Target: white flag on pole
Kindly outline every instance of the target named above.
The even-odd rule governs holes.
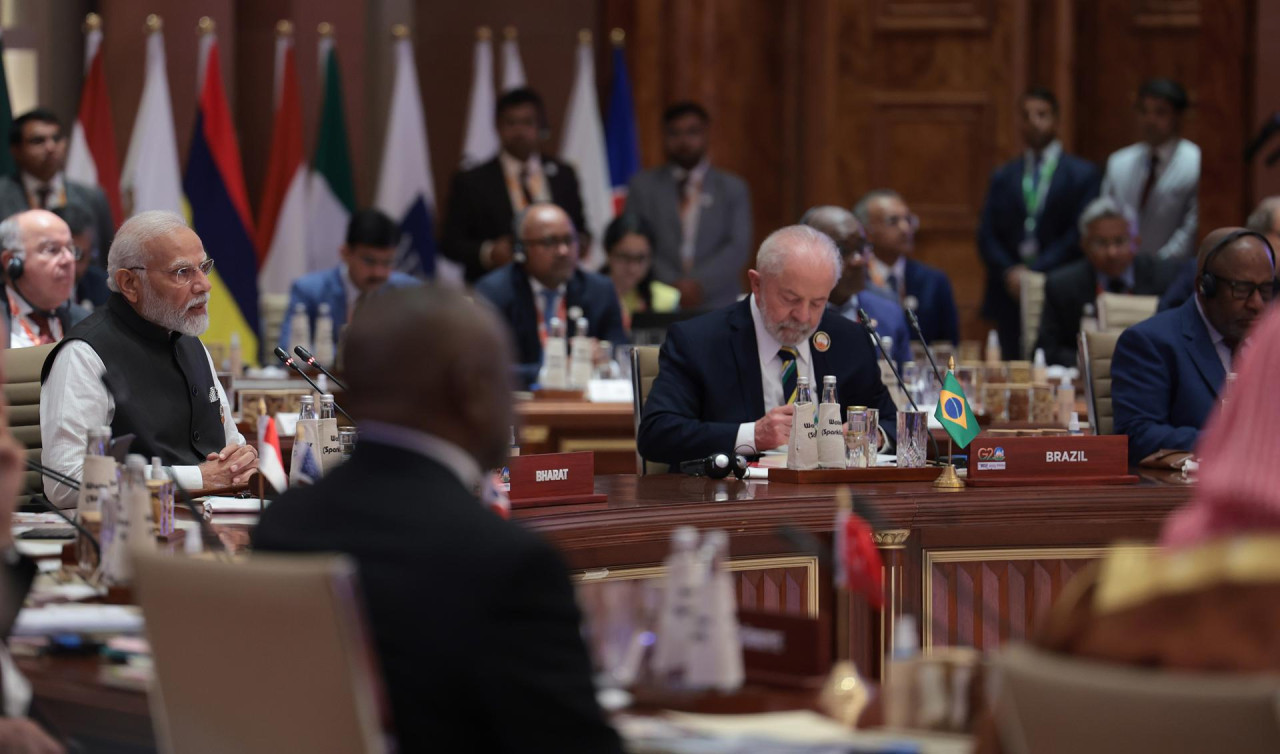
[[[576,73],[565,118],[560,157],[573,165],[577,172],[588,232],[592,235],[591,248],[584,251],[581,263],[587,269],[596,270],[604,264],[605,256],[601,243],[604,230],[613,216],[612,190],[603,131],[596,91],[596,81],[593,52],[590,32],[584,30],[579,33],[579,42],[576,54]]]

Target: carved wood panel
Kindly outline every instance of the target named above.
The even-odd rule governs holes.
[[[994,0],[875,0],[875,24],[878,31],[916,31],[931,32],[954,31],[985,31],[990,26]]]

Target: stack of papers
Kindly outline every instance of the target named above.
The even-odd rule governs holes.
[[[40,607],[23,608],[19,614],[12,632],[16,636],[38,636],[62,633],[139,633],[143,631],[144,622],[141,609],[133,606],[89,604],[56,604]]]
[[[203,506],[206,515],[226,513],[258,513],[262,507],[257,497],[244,498],[212,496],[203,498]]]

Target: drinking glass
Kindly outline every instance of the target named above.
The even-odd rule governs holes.
[[[902,468],[917,468],[924,467],[927,453],[928,430],[927,413],[922,411],[899,411],[897,415],[897,467]]]

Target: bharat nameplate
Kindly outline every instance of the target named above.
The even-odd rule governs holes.
[[[510,477],[509,498],[513,508],[581,503],[602,502],[607,498],[594,492],[594,453],[581,452],[526,455],[516,456],[509,459],[508,466]]]
[[[969,459],[968,484],[980,486],[1047,484],[1125,484],[1137,482],[1137,477],[1129,473],[1127,437],[1122,435],[1073,435],[1044,437],[978,437],[967,448]]]

